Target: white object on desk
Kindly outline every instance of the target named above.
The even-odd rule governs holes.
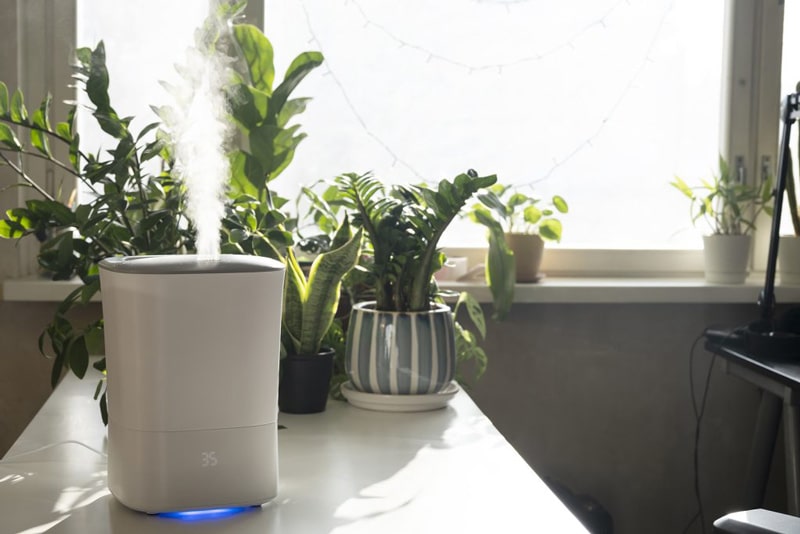
[[[98,376],[92,369],[84,381],[68,375],[0,464],[0,533],[22,532],[75,533],[171,533],[196,532],[308,534],[313,533],[345,534],[539,532],[567,534],[588,532],[507,442],[462,390],[441,410],[419,413],[384,413],[358,409],[343,402],[329,402],[327,412],[310,415],[280,415],[279,422],[287,427],[279,432],[280,476],[278,497],[269,504],[229,518],[194,524],[135,512],[119,504],[108,492],[106,481],[105,434],[92,393]]]
[[[192,255],[111,257],[100,262],[108,385],[108,486],[118,500],[133,509],[153,513],[232,506],[260,505],[276,496],[278,479],[277,400],[284,266],[272,259],[238,255],[223,255],[211,261]]]

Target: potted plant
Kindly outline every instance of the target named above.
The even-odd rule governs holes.
[[[395,187],[388,189],[370,174],[343,174],[336,179],[344,204],[352,213],[353,225],[363,228],[367,243],[367,257],[355,273],[361,278],[362,286],[370,287],[374,300],[355,303],[350,316],[345,361],[351,384],[356,390],[370,394],[409,395],[435,394],[448,387],[455,376],[459,352],[467,357],[485,358],[485,354],[475,349],[475,338],[457,331],[451,309],[436,299],[437,289],[432,275],[444,264],[445,256],[437,246],[442,233],[474,193],[495,183],[496,176],[479,177],[473,170],[455,177],[452,181],[442,180],[436,189],[421,186]]]
[[[20,176],[20,185],[37,191],[41,198],[27,200],[23,206],[9,210],[0,222],[0,237],[17,239],[32,235],[40,241],[38,264],[55,279],[70,279],[78,275],[84,285],[73,292],[61,303],[39,339],[40,352],[53,359],[51,382],[56,385],[65,367],[82,378],[88,367],[90,353],[102,354],[102,319],[76,329],[70,321],[68,313],[75,305],[88,302],[100,288],[97,263],[104,258],[117,255],[161,254],[192,251],[194,247],[194,230],[181,209],[184,201],[184,189],[171,175],[169,161],[165,159],[162,170],[155,174],[147,173],[143,162],[164,156],[163,139],[146,139],[146,134],[158,125],[150,124],[137,134],[129,130],[130,118],[121,118],[110,104],[104,46],[102,42],[93,50],[84,47],[76,51],[76,79],[94,107],[93,116],[116,145],[106,153],[89,154],[82,150],[74,122],[75,108],[71,108],[66,121],[52,125],[49,115],[50,97],[46,97],[32,116],[27,113],[22,92],[17,89],[9,99],[7,87],[0,82],[0,159]],[[15,162],[20,155],[42,158],[75,177],[96,194],[84,203],[75,203],[49,194]],[[69,161],[62,161],[54,155],[56,144],[68,147]],[[97,388],[102,416],[106,421],[106,406],[101,382]],[[18,140],[14,128],[27,133]],[[103,370],[103,360],[96,365]]]
[[[286,266],[281,346],[282,352],[279,406],[282,411],[293,413],[316,413],[325,409],[332,374],[334,350],[321,344],[332,326],[339,300],[342,278],[357,262],[361,244],[361,231],[352,232],[349,220],[345,218],[336,231],[329,249],[315,258],[307,275],[301,267],[294,248],[294,222],[280,211],[287,201],[275,195],[270,185],[291,162],[296,148],[306,135],[297,132],[298,125],[287,126],[290,118],[304,110],[308,99],[289,99],[291,92],[306,75],[323,62],[323,56],[317,52],[302,52],[289,66],[281,84],[273,87],[272,47],[266,36],[253,25],[239,24],[234,26],[234,35],[247,67],[240,80],[230,88],[233,118],[247,147],[236,150],[232,155],[232,175],[228,195],[230,200],[223,231],[227,238],[222,251],[271,256],[284,262]]]
[[[560,241],[562,234],[562,224],[556,215],[568,213],[568,205],[562,196],[554,195],[549,201],[524,193],[518,188],[496,183],[486,191],[481,192],[477,197],[480,202],[472,206],[468,214],[472,220],[486,227],[489,245],[486,263],[486,279],[493,296],[496,319],[506,318],[513,301],[514,284],[536,282],[541,278],[540,268],[545,241]]]
[[[195,233],[185,209],[185,187],[172,176],[173,160],[165,132],[153,137],[152,132],[164,126],[154,122],[135,135],[129,128],[131,117],[121,118],[110,104],[103,42],[94,49],[77,49],[76,79],[94,107],[93,115],[101,127],[116,143],[115,149],[93,155],[83,152],[74,125],[74,107],[65,121],[52,126],[49,115],[49,96],[30,116],[19,89],[9,96],[8,88],[0,82],[0,161],[18,173],[21,185],[35,189],[43,198],[26,201],[25,205],[9,211],[0,223],[0,237],[17,239],[33,234],[42,242],[38,260],[41,267],[56,279],[80,278],[84,284],[61,303],[39,340],[40,351],[53,359],[52,382],[55,387],[65,367],[83,378],[88,366],[90,353],[102,354],[103,319],[77,329],[68,319],[69,309],[86,302],[100,290],[97,263],[104,258],[117,255],[193,253]],[[238,150],[231,153],[231,180],[222,231],[222,252],[267,255],[285,261],[291,271],[297,265],[291,250],[292,238],[280,200],[266,187],[291,161],[296,147],[303,137],[289,120],[305,108],[306,99],[288,99],[299,82],[323,60],[321,54],[312,51],[301,54],[291,64],[282,83],[273,88],[272,46],[256,27],[237,23],[230,32],[237,43],[230,49],[241,55],[244,66],[229,87],[232,115],[250,143],[250,152]],[[360,239],[354,236],[345,243],[347,251],[320,259],[315,280],[287,276],[303,306],[286,305],[283,326],[301,324],[287,332],[284,339],[302,344],[324,332],[328,313],[335,303],[329,296],[338,294],[338,277],[327,272],[329,264],[341,269],[342,257],[356,255]],[[49,195],[15,160],[22,155],[43,158],[73,175],[98,195],[79,205]],[[245,5],[240,2],[217,14],[232,21]],[[152,159],[161,159],[161,172],[148,175],[142,163]],[[61,161],[51,148],[58,143],[68,148],[69,161]],[[97,389],[103,420],[108,420],[102,381]],[[15,128],[27,133],[23,139],[18,138]],[[294,345],[288,341],[284,346],[288,354]],[[349,234],[349,226],[342,229],[341,238]],[[214,46],[225,46],[223,39],[213,42]],[[161,116],[169,116],[169,109],[161,108]],[[104,371],[102,358],[95,366]],[[315,312],[299,315],[312,306]]]
[[[751,244],[751,233],[755,228],[755,220],[762,211],[771,214],[772,179],[765,180],[758,186],[739,183],[731,173],[728,163],[720,155],[719,160],[719,175],[715,175],[711,180],[702,180],[700,186],[691,187],[678,176],[670,183],[690,200],[690,214],[693,224],[702,219],[707,223],[711,233],[704,236],[705,279],[710,283],[739,284],[744,282],[747,276]]]

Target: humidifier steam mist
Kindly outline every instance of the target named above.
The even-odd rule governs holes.
[[[212,24],[198,31],[195,46],[187,50],[184,62],[175,68],[180,75],[176,84],[166,84],[175,101],[168,123],[171,133],[175,162],[174,170],[187,189],[187,213],[194,224],[197,232],[196,244],[198,260],[217,260],[220,255],[220,237],[221,221],[224,215],[225,190],[230,174],[230,166],[225,147],[232,137],[233,127],[228,118],[228,108],[224,88],[229,74],[230,58],[214,47],[203,46],[203,42],[209,42],[208,32],[227,31],[221,20],[216,26]]]

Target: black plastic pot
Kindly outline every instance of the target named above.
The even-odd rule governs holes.
[[[333,367],[334,350],[324,348],[318,355],[290,355],[281,360],[280,367],[279,397],[278,402],[280,411],[285,413],[302,414],[318,413],[325,410],[328,396]]]

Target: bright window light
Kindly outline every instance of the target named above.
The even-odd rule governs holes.
[[[321,50],[327,61],[301,83],[293,96],[311,96],[314,100],[297,120],[309,137],[301,143],[293,162],[274,185],[291,198],[301,186],[345,172],[371,170],[385,182],[437,181],[474,167],[479,173],[497,173],[502,182],[531,186],[543,196],[559,194],[569,200],[570,214],[564,217],[564,248],[701,248],[700,232],[691,227],[686,199],[668,185],[675,174],[692,182],[715,171],[718,151],[724,3],[683,0],[573,0],[565,3],[510,0],[413,0],[390,2],[375,0],[265,0],[265,30],[276,51],[276,80],[280,80],[291,60],[303,50]],[[112,102],[122,115],[137,115],[134,130],[155,119],[147,104],[163,104],[168,98],[157,82],[167,78],[205,12],[205,2],[143,0],[126,7],[98,0],[79,0],[79,46],[93,46],[101,37],[106,43],[110,69]],[[453,226],[443,245],[485,245],[483,229],[467,222]],[[82,134],[92,152],[102,143]]]
[[[569,201],[571,213],[564,218],[563,246],[601,248],[700,248],[700,233],[691,227],[686,199],[668,185],[676,174],[692,181],[715,172],[718,153],[724,3],[683,0],[586,0],[562,2],[448,0],[392,2],[376,0],[319,1],[305,0],[266,0],[265,25],[282,70],[299,50],[316,49],[324,53],[327,62],[299,87],[299,93],[315,98],[299,121],[309,136],[302,144],[291,166],[277,182],[295,185],[346,171],[371,171],[389,182],[436,181],[473,167],[480,173],[497,173],[502,182],[533,186],[543,195],[561,194]],[[471,225],[452,228],[447,245],[484,244],[483,231]]]

